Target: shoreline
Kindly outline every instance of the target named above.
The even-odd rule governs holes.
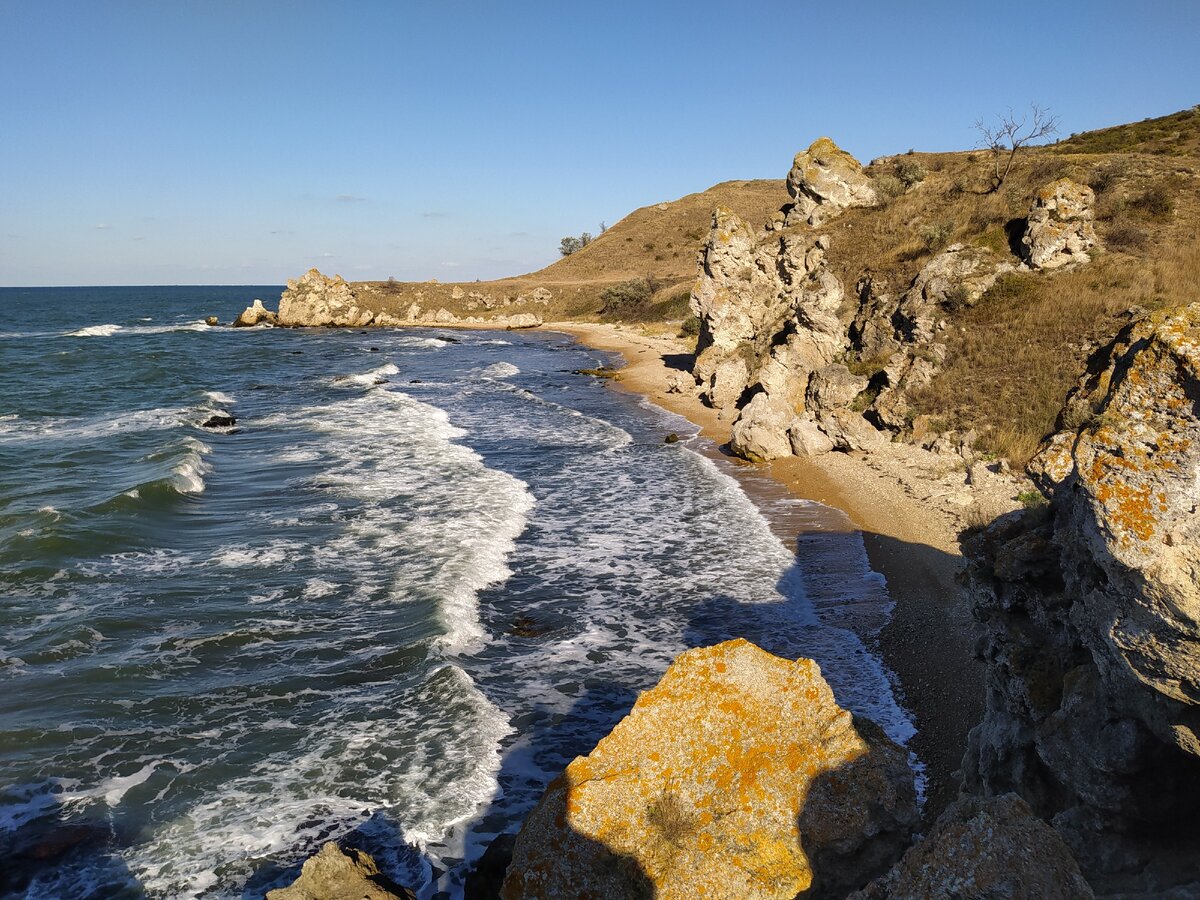
[[[870,623],[847,623],[882,659],[899,683],[897,699],[912,717],[917,733],[908,744],[927,768],[927,800],[924,812],[929,821],[958,796],[958,773],[969,730],[981,720],[984,707],[984,667],[974,654],[973,625],[968,598],[956,579],[963,564],[957,541],[958,521],[935,506],[920,502],[885,466],[861,454],[830,453],[810,458],[790,457],[757,466],[726,454],[730,421],[722,421],[715,410],[703,405],[696,394],[669,393],[667,379],[690,361],[690,352],[681,340],[669,334],[648,335],[634,327],[557,321],[538,330],[564,332],[591,349],[618,353],[626,363],[609,383],[691,421],[731,469],[751,498],[761,506],[763,489],[755,490],[755,482],[766,478],[798,500],[817,501],[835,513],[803,525],[768,514],[774,531],[794,553],[806,536],[849,528],[861,534],[871,568],[884,577],[893,608],[880,629]]]

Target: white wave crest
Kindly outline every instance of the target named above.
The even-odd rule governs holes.
[[[122,330],[121,326],[116,324],[100,324],[102,325],[89,326],[67,333],[66,336],[77,337],[105,337],[110,336]]]
[[[209,446],[193,438],[186,439],[187,451],[184,456],[173,468],[172,482],[177,491],[184,494],[195,494],[202,493],[206,486],[203,476],[211,472],[211,467],[203,457],[212,451]]]
[[[520,369],[516,366],[507,362],[497,362],[481,370],[480,375],[485,378],[505,378],[520,374]]]

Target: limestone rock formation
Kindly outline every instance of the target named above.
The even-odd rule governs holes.
[[[866,888],[851,895],[850,900],[922,900],[957,897],[1000,898],[1007,900],[1089,900],[1094,896],[1072,856],[1055,831],[1034,816],[1028,806],[1014,793],[991,799],[963,798],[945,810],[930,834],[908,851],[894,868]]]
[[[506,900],[537,897],[788,898],[811,888],[810,896],[838,896],[884,871],[899,855],[916,818],[912,778],[903,752],[869,724],[860,724],[837,705],[815,662],[781,660],[740,639],[713,647],[690,650],[678,657],[656,687],[642,694],[630,714],[586,757],[577,758],[549,788],[520,831],[502,894]]]
[[[751,461],[762,462],[792,454],[792,445],[787,433],[795,417],[791,408],[784,403],[773,399],[768,393],[757,393],[742,410],[741,414],[731,428],[730,447],[736,454]]]
[[[752,412],[740,411],[746,422],[734,429],[748,438],[734,442],[736,447],[758,446],[753,458],[765,459],[789,453],[787,430],[793,419],[803,412],[810,373],[829,364],[847,345],[841,310],[844,294],[840,280],[826,267],[827,237],[793,233],[769,234],[761,242],[747,224],[727,210],[717,209],[701,259],[701,274],[692,292],[692,310],[701,320],[694,373],[701,386],[701,397],[725,417],[736,417],[741,404],[755,404]]]
[[[972,578],[989,670],[988,711],[973,733],[965,764],[970,790],[987,793],[1017,791],[1064,836],[1091,879],[1134,891],[1153,891],[1200,879],[1200,829],[1193,814],[1200,802],[1200,416],[1200,303],[1135,321],[1090,361],[1089,372],[1061,418],[1075,424],[1047,442],[1034,469],[1041,484],[1053,487],[1050,518],[1000,519],[970,544]]]
[[[515,315],[506,317],[502,317],[499,321],[506,325],[507,329],[511,330],[540,327],[543,323],[543,319],[539,315],[532,313],[520,313]]]
[[[1087,251],[1097,243],[1094,228],[1094,193],[1091,188],[1077,183],[1068,178],[1062,178],[1042,188],[1038,193],[1030,213],[1027,230],[1021,240],[1028,265],[1036,269],[1051,269],[1074,263],[1087,263],[1090,257]]]
[[[371,324],[374,318],[373,311],[359,307],[354,289],[339,275],[329,278],[313,268],[299,279],[289,280],[280,300],[278,316],[280,325],[320,327],[324,326],[361,327]]]
[[[233,327],[251,327],[261,324],[269,324],[273,325],[277,323],[277,317],[275,313],[265,308],[260,299],[255,299],[250,307],[244,310],[233,323]]]
[[[269,891],[266,896],[267,900],[415,900],[415,894],[384,876],[370,855],[351,848],[342,849],[336,842],[327,842],[317,854],[305,861],[300,876],[288,887]]]
[[[787,188],[794,204],[787,214],[786,225],[790,226],[804,222],[816,227],[846,208],[852,207],[873,206],[877,203],[877,196],[871,180],[854,157],[840,148],[827,136],[815,141],[807,150],[797,154],[787,178]]]
[[[924,266],[898,305],[896,323],[906,339],[915,343],[927,343],[935,337],[939,321],[946,312],[975,304],[1002,274],[1017,268],[1013,264],[999,261],[989,249],[955,244],[938,254]]]

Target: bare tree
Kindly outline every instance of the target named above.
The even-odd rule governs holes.
[[[994,193],[1003,185],[1009,174],[1019,151],[1034,142],[1058,132],[1058,116],[1052,116],[1047,108],[1032,103],[1029,114],[1018,117],[1010,108],[1006,115],[997,116],[994,125],[979,119],[974,126],[981,138],[979,145],[991,153],[993,168],[989,193]]]

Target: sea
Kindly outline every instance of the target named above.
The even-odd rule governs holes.
[[[204,317],[229,321],[257,296],[272,307],[280,286],[0,289],[0,896],[36,898],[254,898],[295,878],[300,863],[326,840],[342,840],[373,853],[387,873],[425,898],[460,898],[466,874],[496,834],[515,831],[546,785],[574,756],[588,753],[683,649],[743,636],[782,656],[815,658],[842,705],[874,720],[901,743],[914,733],[891,676],[849,610],[887,610],[886,585],[870,568],[857,532],[828,526],[830,511],[750,482],[686,421],[580,371],[616,361],[553,331],[211,328]]]

